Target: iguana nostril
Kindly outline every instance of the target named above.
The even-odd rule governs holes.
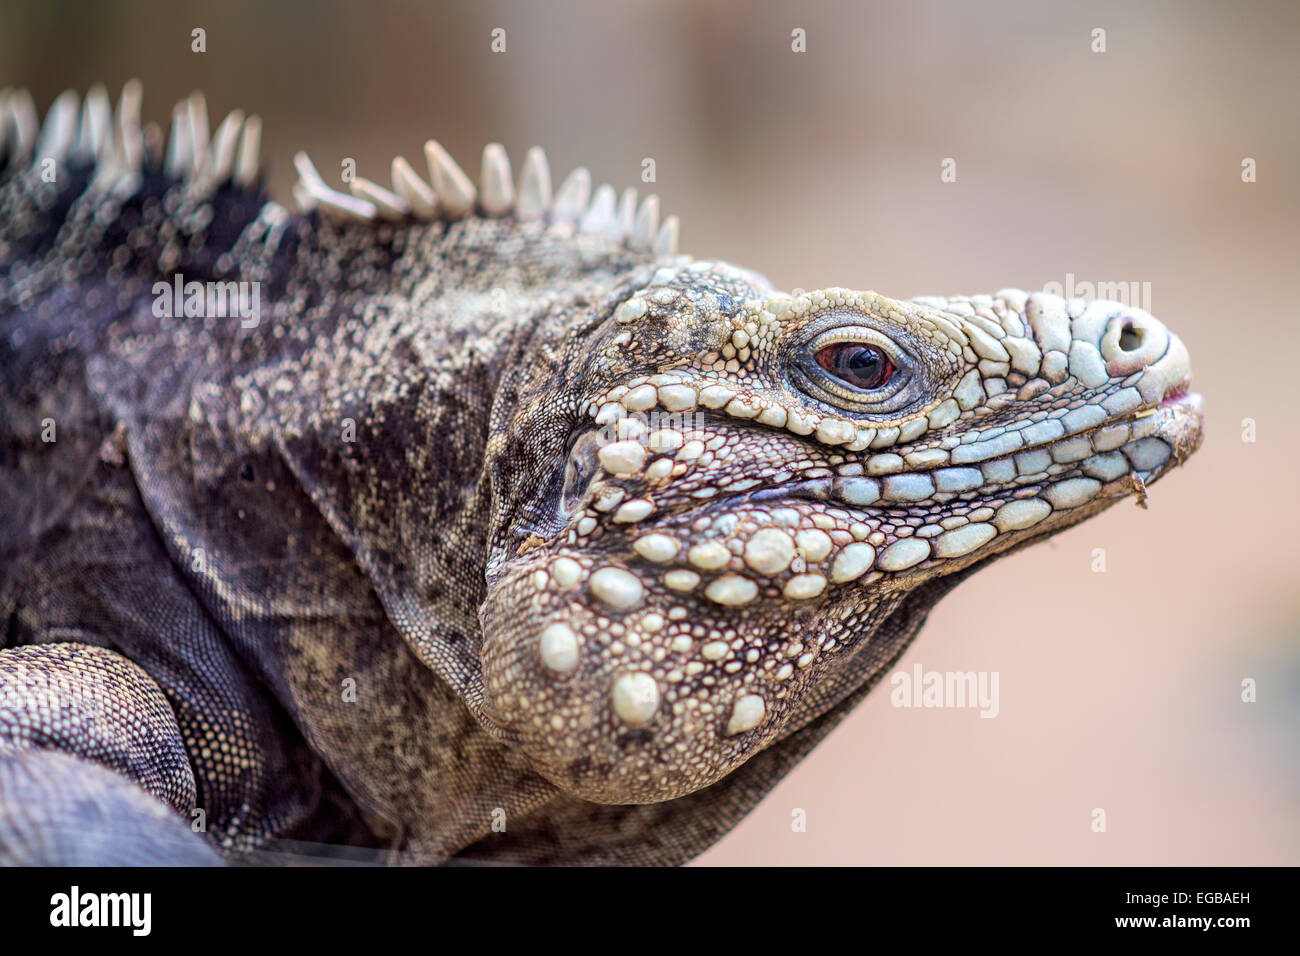
[[[1127,323],[1120,332],[1118,343],[1120,349],[1125,352],[1133,352],[1141,348],[1145,338],[1145,333],[1144,329],[1131,323]]]
[[[1169,349],[1170,337],[1164,326],[1155,319],[1136,310],[1127,310],[1109,318],[1097,344],[1102,357],[1106,362],[1106,371],[1110,376],[1123,377],[1140,371],[1159,361]],[[1088,342],[1095,332],[1087,330]]]

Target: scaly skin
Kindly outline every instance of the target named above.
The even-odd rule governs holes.
[[[557,372],[531,375],[501,443],[519,442],[557,417],[571,416],[570,503],[545,524],[506,506],[495,524],[489,594],[483,611],[486,705],[554,784],[600,803],[671,800],[715,782],[851,689],[875,624],[923,584],[1068,527],[1145,488],[1193,452],[1202,434],[1199,397],[1184,395],[1190,365],[1182,342],[1141,309],[1005,290],[994,295],[906,302],[835,288],[789,298],[722,263],[676,261],[631,293],[597,333],[573,347]],[[904,374],[878,396],[849,391],[807,359],[837,341],[878,343]],[[554,464],[550,482],[522,495],[556,497]],[[562,459],[559,445],[546,449],[547,463]]]
[[[552,196],[544,156],[529,153],[516,191],[503,150],[489,146],[477,188],[435,143],[426,148],[432,187],[397,160],[392,191],[360,179],[349,196],[333,192],[300,157],[302,213],[290,213],[259,194],[255,123],[235,113],[209,138],[201,102],[181,103],[167,152],[140,131],[138,89],[129,85],[113,117],[103,94],[59,99],[39,136],[25,95],[0,96],[0,836],[0,861],[109,863],[147,858],[186,863],[238,857],[282,838],[391,848],[413,863],[467,857],[512,862],[682,862],[724,834],[860,700],[916,635],[933,603],[982,563],[1061,530],[1145,489],[1198,447],[1202,416],[1182,342],[1141,309],[1018,293],[906,302],[837,289],[783,296],[753,272],[675,254],[675,219],[658,228],[658,206],[572,176]],[[158,315],[155,282],[257,282],[261,319]],[[41,177],[44,154],[56,160],[57,181]]]

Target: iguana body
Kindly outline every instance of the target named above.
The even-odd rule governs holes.
[[[206,862],[286,839],[400,849],[402,861],[682,862],[725,833],[842,718],[907,646],[935,601],[980,563],[1078,522],[1150,483],[1196,450],[1202,422],[1183,344],[1141,309],[1018,293],[905,302],[840,289],[786,296],[749,271],[675,255],[675,220],[656,230],[657,205],[589,187],[581,170],[552,196],[543,156],[530,152],[516,194],[503,152],[490,146],[477,190],[434,143],[428,149],[433,188],[396,161],[392,192],[361,180],[350,197],[329,191],[301,160],[303,213],[290,214],[258,192],[256,125],[235,115],[210,138],[199,100],[179,105],[167,153],[139,124],[139,91],[129,86],[111,122],[104,95],[59,99],[39,135],[25,93],[0,106],[7,166],[0,182],[0,781],[0,859]],[[186,283],[239,282],[258,291],[260,316],[160,315],[159,301],[178,273]]]

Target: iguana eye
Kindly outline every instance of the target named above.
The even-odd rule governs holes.
[[[949,359],[904,329],[882,330],[855,316],[833,311],[792,337],[787,369],[791,386],[808,398],[838,412],[859,415],[892,415],[925,398],[931,368],[942,368]]]
[[[841,342],[824,347],[817,352],[816,359],[818,365],[829,373],[856,388],[869,391],[886,385],[894,375],[895,367],[887,354],[878,346],[857,342]]]

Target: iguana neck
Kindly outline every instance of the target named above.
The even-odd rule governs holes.
[[[306,326],[318,330],[304,348],[235,376],[195,384],[204,419],[252,455],[272,455],[283,460],[372,581],[391,618],[419,653],[450,632],[477,647],[482,573],[466,588],[465,564],[484,566],[493,489],[486,453],[495,425],[513,416],[520,373],[556,361],[561,349],[607,318],[621,299],[654,271],[656,259],[610,240],[536,222],[476,219],[403,226],[342,225],[294,216],[274,257],[250,243],[241,278],[257,276],[257,264],[273,260],[272,301],[261,328],[236,332],[280,341]],[[466,678],[427,658],[454,685]]]

